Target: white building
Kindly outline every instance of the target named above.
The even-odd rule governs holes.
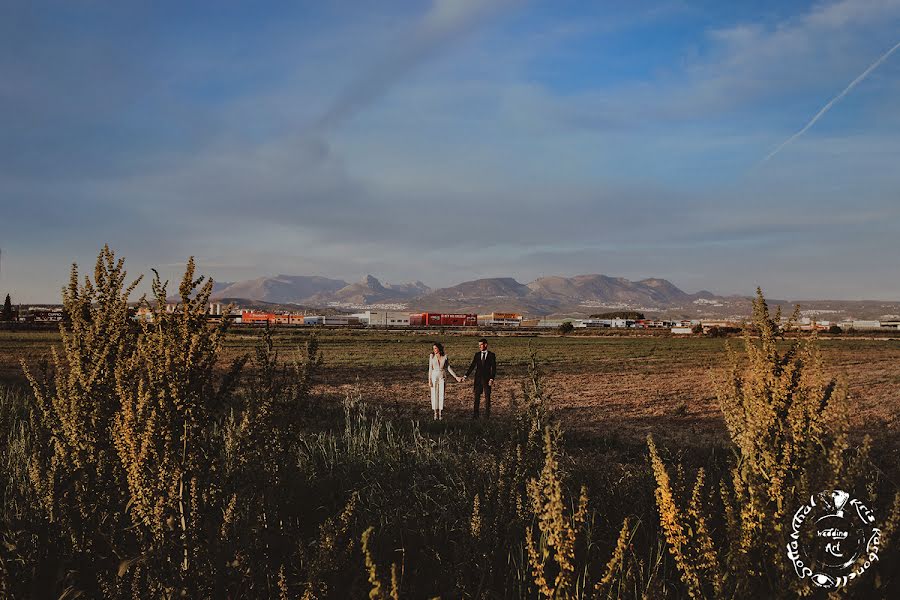
[[[361,323],[369,324],[369,326],[396,327],[406,327],[410,325],[410,317],[409,313],[394,311],[367,311],[362,313],[358,313],[350,316],[358,318]]]
[[[321,324],[328,326],[351,325],[356,325],[360,322],[359,318],[352,316],[345,316],[343,315],[339,316],[333,315],[335,316],[328,316],[320,317],[322,320]]]
[[[589,328],[608,328],[612,327],[612,320],[608,319],[582,319],[582,326]]]
[[[635,325],[635,320],[633,319],[616,318],[611,320],[611,327],[618,328],[633,328]]]
[[[493,327],[520,327],[522,320],[522,315],[515,313],[501,313],[495,312],[488,315],[478,315],[477,319],[480,326]]]
[[[839,324],[842,329],[867,330],[875,330],[881,328],[881,322],[876,320],[854,320],[852,321],[844,321]]]
[[[564,319],[541,319],[536,326],[541,327],[551,327],[556,328],[567,322],[571,323],[575,328],[581,328],[585,327],[581,319],[573,319],[568,318]]]

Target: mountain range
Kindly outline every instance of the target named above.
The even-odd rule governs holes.
[[[421,282],[398,284],[383,283],[371,274],[355,283],[325,277],[281,275],[217,285],[212,298],[275,304],[293,304],[305,306],[357,308],[393,305],[411,310],[457,312],[517,312],[538,316],[561,314],[584,315],[618,309],[630,309],[648,312],[679,312],[693,314],[701,309],[708,313],[713,309],[746,308],[749,299],[742,297],[721,297],[706,291],[689,294],[665,279],[651,278],[637,281],[597,274],[570,277],[552,276],[539,278],[525,285],[509,277],[487,278],[468,281],[450,287],[432,289]]]

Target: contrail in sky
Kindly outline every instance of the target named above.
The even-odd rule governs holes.
[[[805,126],[782,143],[771,152],[759,164],[763,164],[780,152],[783,148],[802,135],[808,130],[838,102],[900,47],[900,41],[874,62],[845,88],[842,92],[828,102]]]
[[[392,48],[365,72],[342,91],[315,124],[317,130],[329,129],[348,119],[385,94],[407,74],[459,39],[477,29],[478,25],[503,9],[514,7],[521,0],[433,0],[430,8],[411,29],[394,40]]]

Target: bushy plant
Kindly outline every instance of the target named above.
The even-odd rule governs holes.
[[[138,282],[127,285],[124,264],[106,247],[99,255],[93,279],[79,283],[76,266],[62,299],[69,318],[61,327],[62,351],[52,350],[49,364],[36,370],[23,363],[34,397],[33,407],[22,410],[29,427],[19,427],[10,466],[27,463],[28,483],[6,494],[13,502],[4,507],[5,536],[18,550],[30,548],[31,571],[18,569],[20,577],[13,579],[8,568],[0,569],[3,585],[16,584],[15,595],[87,595],[91,597],[214,597],[274,594],[311,565],[303,563],[304,546],[296,544],[303,517],[293,508],[303,485],[298,485],[299,416],[322,358],[313,339],[288,372],[278,361],[269,336],[265,336],[255,356],[256,379],[235,394],[246,358],[241,357],[222,371],[219,356],[229,320],[210,323],[205,314],[213,282],[195,277],[193,260],[189,261],[179,288],[180,304],[168,312],[166,284],[154,277],[151,301],[142,300],[150,316],[139,323],[129,318],[128,299]],[[11,530],[16,505],[26,509],[24,500],[33,498],[36,510],[25,531]]]
[[[727,378],[718,395],[736,458],[728,477],[719,483],[719,503],[710,501],[703,469],[699,471],[689,501],[678,497],[681,481],[673,482],[652,438],[647,439],[657,485],[656,496],[661,526],[688,594],[693,598],[729,596],[744,597],[786,597],[809,594],[812,590],[810,582],[797,577],[786,553],[791,515],[813,494],[838,487],[875,501],[875,485],[871,476],[868,437],[854,445],[849,434],[849,406],[846,387],[824,375],[814,337],[792,340],[784,350],[779,328],[780,314],[771,315],[760,290],[753,304],[753,320],[744,337],[747,365],[745,369],[729,346],[730,366]],[[884,520],[889,524],[897,521],[895,513]],[[879,582],[875,577],[867,585]]]
[[[575,597],[579,588],[584,589],[584,582],[577,582],[575,548],[576,538],[584,525],[587,514],[588,497],[586,488],[582,487],[577,507],[571,515],[567,514],[561,479],[558,470],[556,442],[559,433],[548,427],[544,431],[545,462],[539,478],[529,480],[527,489],[531,507],[541,536],[536,541],[532,527],[526,530],[526,546],[535,586],[541,597],[550,599]]]
[[[62,351],[52,350],[49,370],[34,371],[23,361],[22,365],[34,394],[34,409],[28,412],[31,416],[30,481],[49,535],[57,542],[43,546],[48,553],[40,559],[48,565],[70,564],[65,583],[72,588],[106,592],[113,585],[119,557],[127,553],[127,536],[122,533],[130,523],[125,513],[129,498],[125,485],[126,473],[118,458],[111,433],[114,420],[123,406],[116,379],[117,366],[131,359],[137,350],[137,333],[129,318],[128,300],[141,278],[128,283],[123,259],[116,260],[110,248],[104,247],[98,256],[93,277],[80,282],[77,265],[72,266],[70,282],[62,291],[63,308],[69,318],[60,328]]]
[[[209,595],[214,591],[209,581],[218,575],[217,539],[208,534],[218,529],[224,494],[221,484],[221,436],[212,435],[210,428],[222,411],[229,389],[219,385],[215,370],[228,319],[223,319],[211,327],[205,317],[213,282],[194,277],[194,264],[191,258],[179,287],[180,302],[175,311],[166,311],[166,286],[156,274],[152,284],[151,318],[141,321],[135,351],[116,364],[116,393],[122,404],[112,423],[111,434],[125,476],[133,531],[141,552],[128,558],[121,568],[151,593],[161,595]]]

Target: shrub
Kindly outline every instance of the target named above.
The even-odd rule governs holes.
[[[722,338],[741,333],[741,329],[735,327],[719,326],[711,326],[708,330],[706,334],[708,337],[717,338]],[[702,326],[701,331],[702,333]]]
[[[133,357],[137,348],[137,335],[128,317],[128,298],[141,278],[126,285],[127,277],[122,258],[117,261],[110,248],[104,247],[97,258],[93,280],[87,277],[80,284],[77,266],[73,264],[69,283],[62,293],[63,306],[70,319],[60,326],[62,352],[52,349],[49,369],[36,374],[23,360],[22,365],[34,395],[34,409],[30,411],[33,440],[29,470],[30,481],[49,534],[56,542],[45,545],[47,564],[68,563],[67,585],[94,593],[106,593],[113,587],[119,556],[128,551],[127,537],[122,533],[130,523],[125,511],[129,498],[124,484],[126,472],[118,460],[111,429],[122,402],[116,379],[116,367]]]
[[[840,487],[873,496],[874,484],[868,476],[869,439],[854,447],[849,438],[849,410],[846,387],[823,375],[814,337],[792,341],[785,351],[780,349],[779,316],[772,317],[760,290],[753,305],[753,321],[744,338],[748,367],[741,370],[737,355],[729,348],[731,365],[726,383],[719,390],[719,400],[737,458],[728,477],[719,483],[720,503],[716,511],[708,504],[704,473],[701,468],[688,503],[679,498],[651,437],[647,440],[657,485],[656,496],[662,528],[688,594],[695,598],[712,596],[777,597],[811,594],[810,582],[798,578],[786,556],[790,515],[814,493]],[[899,493],[886,523],[896,523],[900,501]],[[714,543],[710,532],[713,523],[720,524],[720,543]],[[892,524],[885,528],[885,539],[889,538]]]
[[[116,389],[121,405],[111,426],[112,438],[124,473],[133,531],[142,551],[126,560],[119,572],[129,574],[143,588],[157,595],[184,593],[194,596],[215,595],[211,582],[221,569],[216,538],[211,538],[208,532],[219,530],[226,490],[221,489],[221,436],[211,435],[210,429],[224,409],[230,388],[218,384],[214,371],[229,319],[209,327],[206,314],[213,281],[194,278],[194,262],[190,259],[179,288],[180,304],[174,312],[166,312],[166,286],[156,273],[152,285],[154,304],[146,304],[152,311],[150,319],[141,322],[135,350],[115,365]],[[129,573],[131,564],[140,566]]]

